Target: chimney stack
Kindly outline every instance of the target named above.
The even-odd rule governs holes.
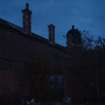
[[[48,25],[48,30],[49,34],[48,32],[49,36],[48,36],[50,44],[54,45],[55,43],[55,26],[53,24],[49,24],[51,25]]]
[[[29,8],[29,4],[27,3],[26,2],[25,9],[23,9],[22,13],[23,11],[23,27],[24,33],[30,35],[31,33],[31,15],[32,13],[30,9]]]

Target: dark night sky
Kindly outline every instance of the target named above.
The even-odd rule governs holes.
[[[22,16],[21,11],[23,8],[26,2],[28,2],[30,3],[30,7],[32,10],[32,31],[39,34],[44,36],[45,38],[47,35],[47,25],[51,23],[55,24],[56,26],[56,37],[58,42],[63,44],[65,42],[65,38],[62,36],[66,34],[66,33],[71,27],[72,24],[77,25],[75,26],[81,30],[85,30],[90,32],[93,36],[97,36],[100,35],[105,37],[104,34],[105,36],[105,0],[0,0],[0,18],[2,18],[10,21],[16,24],[21,26],[22,20]]]

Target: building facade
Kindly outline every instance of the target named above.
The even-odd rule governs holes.
[[[31,32],[31,16],[32,12],[29,8],[29,4],[26,4],[26,5],[25,9],[21,12],[23,12],[23,27],[20,27],[5,20],[1,19],[0,20],[0,96],[2,100],[6,99],[8,103],[12,101],[9,100],[25,99],[27,100],[33,97],[38,100],[45,101],[63,100],[64,97],[70,97],[74,102],[78,101],[79,102],[84,98],[83,91],[83,84],[77,74],[78,74],[81,63],[80,56],[81,58],[81,47],[82,49],[81,35],[80,31],[73,26],[72,27],[67,33],[67,46],[65,47],[56,43],[55,40],[55,26],[51,23],[48,27],[48,39],[46,39],[42,37],[37,34]]]

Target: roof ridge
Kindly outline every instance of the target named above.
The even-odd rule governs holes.
[[[24,34],[24,36],[32,38],[37,39],[41,41],[46,43],[51,46],[62,50],[63,49],[64,51],[65,46],[60,45],[60,44],[57,43],[56,42],[54,46],[50,44],[47,38],[43,37],[42,36],[32,32],[31,31],[32,35],[31,36],[25,35],[25,34],[22,27],[19,26],[13,23],[8,21],[1,18],[0,19],[0,23],[7,25],[14,29],[15,29],[20,32]]]

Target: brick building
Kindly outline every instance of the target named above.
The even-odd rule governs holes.
[[[79,71],[80,65],[81,48],[82,46],[81,38],[81,34],[73,25],[72,28],[67,33],[67,46],[65,47],[56,43],[55,40],[55,26],[51,23],[48,27],[48,39],[46,39],[42,37],[35,33],[31,33],[31,16],[32,12],[29,8],[29,4],[26,4],[26,8],[22,11],[23,15],[23,27],[18,26],[5,20],[1,19],[0,20],[0,97],[5,98],[7,97],[7,101],[15,99],[20,99],[20,97],[26,99],[30,97],[34,97],[36,99],[45,101],[46,100],[60,100],[65,96],[69,96],[73,100],[81,100],[83,97],[83,84],[80,79],[77,75]]]

